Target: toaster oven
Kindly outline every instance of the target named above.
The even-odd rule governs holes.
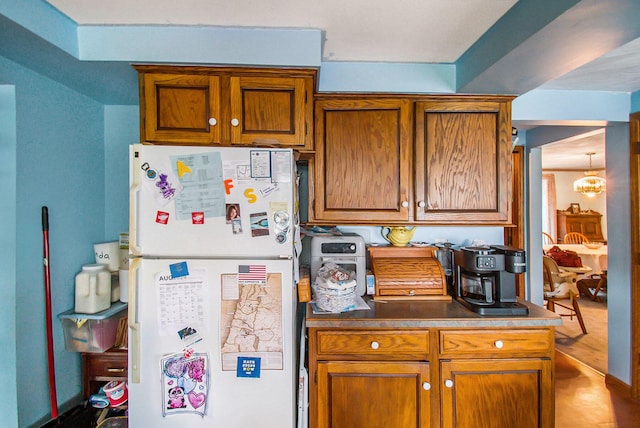
[[[326,263],[331,262],[338,265],[346,270],[355,272],[356,278],[356,293],[360,296],[364,295],[366,290],[366,248],[364,239],[360,235],[353,233],[347,233],[340,235],[314,236],[311,241],[311,281],[315,281],[318,270]]]

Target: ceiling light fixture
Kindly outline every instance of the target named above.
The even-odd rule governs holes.
[[[585,177],[576,180],[573,184],[573,190],[592,198],[596,195],[606,191],[606,179],[597,176],[598,172],[593,170],[592,167],[591,156],[596,154],[592,152],[585,154],[589,156],[589,170],[584,172]]]

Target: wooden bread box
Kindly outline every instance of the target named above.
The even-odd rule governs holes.
[[[447,294],[446,278],[442,267],[435,255],[436,247],[405,247],[383,246],[372,246],[368,248],[375,280],[375,289],[374,300],[451,300],[451,296]]]

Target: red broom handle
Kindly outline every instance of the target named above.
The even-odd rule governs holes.
[[[51,415],[53,420],[57,419],[58,414],[55,377],[54,354],[54,349],[52,327],[51,289],[50,282],[49,247],[49,235],[48,212],[48,208],[43,205],[42,210],[43,246],[44,281],[45,287],[46,323],[48,358],[48,364],[49,384],[51,408]]]

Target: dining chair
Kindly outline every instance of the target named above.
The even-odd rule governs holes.
[[[548,310],[555,312],[555,306],[559,306],[569,311],[569,313],[557,313],[561,316],[576,317],[583,333],[587,335],[587,330],[582,316],[578,302],[580,294],[576,285],[577,274],[570,272],[562,271],[553,259],[547,256],[543,256],[544,299]],[[563,302],[568,301],[568,303]]]
[[[543,231],[542,234],[542,240],[543,245],[549,245],[556,244],[556,243],[551,235]]]
[[[590,242],[588,238],[583,234],[579,232],[570,232],[566,234],[565,234],[563,239],[563,243],[568,244],[581,244],[585,242],[589,243]]]

